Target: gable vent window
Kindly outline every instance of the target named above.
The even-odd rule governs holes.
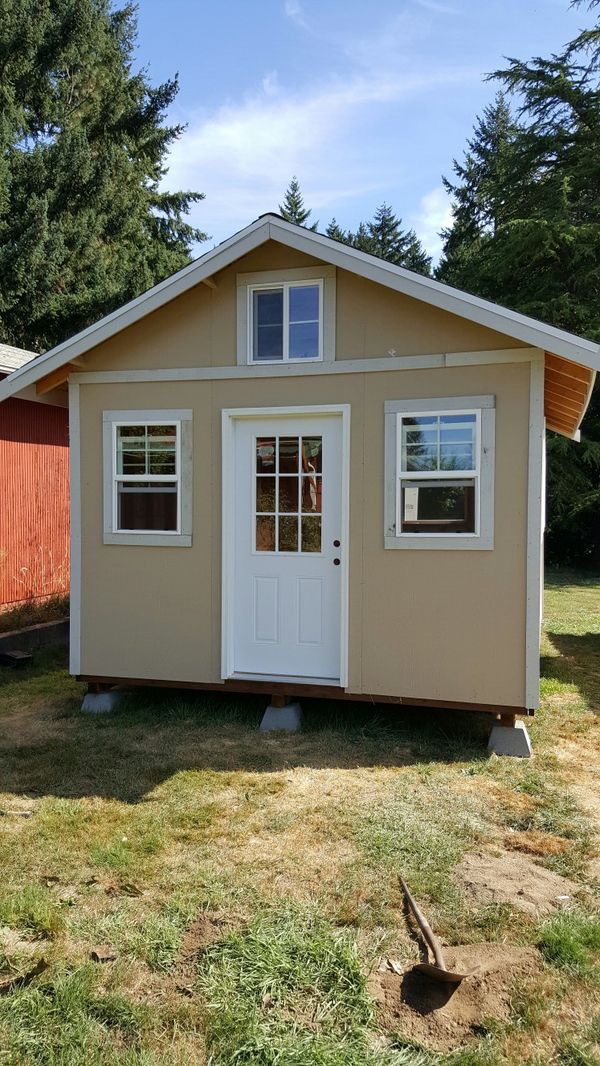
[[[311,360],[320,360],[322,356],[322,283],[320,280],[294,284],[286,283],[279,286],[249,287],[249,310],[251,318],[249,333],[251,343],[250,352],[250,362],[262,363]]]
[[[289,364],[335,360],[336,268],[322,262],[311,266],[237,274],[236,328],[237,332],[237,364],[247,366],[282,367]]]

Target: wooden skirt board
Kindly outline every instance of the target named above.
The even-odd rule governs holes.
[[[432,700],[386,694],[354,693],[335,686],[252,681],[229,679],[219,683],[186,682],[167,680],[123,678],[84,674],[75,676],[77,680],[99,689],[110,687],[152,687],[221,692],[237,692],[241,694],[283,695],[287,697],[325,699],[371,703],[391,704],[406,707],[472,711],[503,717],[520,716],[533,716],[535,710],[516,706]]]

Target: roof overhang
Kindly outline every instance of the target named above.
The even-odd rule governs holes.
[[[289,223],[277,215],[267,214],[162,282],[66,341],[13,372],[0,386],[0,401],[44,379],[49,383],[64,383],[71,365],[79,369],[85,353],[202,282],[210,284],[212,276],[270,239],[351,272],[425,303],[476,323],[546,352],[547,422],[549,427],[570,437],[576,437],[591,394],[595,373],[600,367],[600,345],[498,305],[386,262],[317,233]]]

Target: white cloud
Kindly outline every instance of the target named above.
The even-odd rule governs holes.
[[[285,0],[285,15],[299,26],[304,29],[308,28],[303,9],[298,0]]]
[[[439,69],[429,72],[360,75],[331,81],[308,92],[292,94],[281,89],[275,71],[263,78],[261,90],[239,102],[224,105],[211,114],[195,115],[189,121],[188,129],[172,148],[165,185],[170,188],[191,188],[203,190],[207,199],[192,211],[194,221],[219,241],[265,211],[276,210],[291,176],[297,173],[306,202],[324,224],[350,198],[388,187],[392,167],[401,179],[404,166],[398,159],[398,146],[396,137],[385,138],[380,151],[367,151],[359,127],[375,115],[379,119],[387,106],[396,105],[430,88],[464,80],[472,74],[461,69]]]
[[[410,219],[410,223],[429,254],[437,261],[442,251],[442,242],[439,236],[440,231],[450,225],[452,220],[451,200],[443,186],[438,186],[430,191],[421,198],[419,209]]]

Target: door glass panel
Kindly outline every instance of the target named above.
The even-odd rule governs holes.
[[[261,551],[274,552],[276,547],[275,540],[275,516],[263,516],[256,517],[256,550]]]
[[[279,536],[278,551],[297,552],[298,548],[298,519],[296,515],[285,515],[279,517]]]
[[[308,516],[302,518],[302,525],[301,548],[302,552],[321,552],[321,516]]]
[[[305,473],[322,473],[322,437],[302,437],[302,468]]]
[[[256,438],[255,535],[256,551],[277,552],[321,552],[322,478],[322,437],[277,436]]]
[[[275,450],[276,442],[274,437],[259,437],[256,443],[256,468],[258,473],[264,473],[275,474]]]
[[[298,513],[298,477],[283,476],[279,478],[279,512],[290,513]]]
[[[302,479],[302,512],[315,512],[320,513],[322,510],[322,478],[316,474],[311,476],[304,476]]]
[[[270,512],[274,513],[276,510],[276,478],[267,476],[258,476],[256,480],[257,485],[256,492],[256,508],[257,512]]]
[[[280,437],[278,450],[279,454],[279,473],[292,474],[298,473],[299,451],[299,437]]]

